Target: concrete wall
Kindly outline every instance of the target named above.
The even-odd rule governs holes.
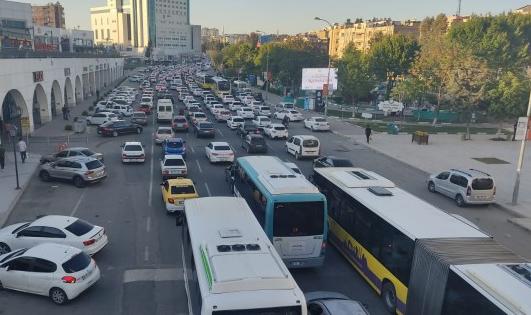
[[[40,123],[44,124],[52,119],[56,115],[61,115],[62,107],[66,104],[71,107],[76,105],[83,100],[123,76],[123,70],[124,60],[120,58],[101,58],[97,59],[65,58],[61,59],[50,58],[46,59],[0,59],[0,116],[5,122],[8,117],[3,117],[4,113],[5,99],[12,99],[21,110],[22,114],[20,125],[23,134],[31,134]],[[42,72],[42,81],[34,81],[34,72]]]

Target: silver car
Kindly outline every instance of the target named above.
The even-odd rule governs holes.
[[[67,148],[63,150],[56,153],[52,154],[45,155],[41,157],[40,162],[42,164],[56,161],[63,158],[72,157],[92,157],[97,159],[103,162],[104,160],[104,155],[101,153],[97,153],[85,147],[74,147],[70,148]]]
[[[44,181],[50,181],[56,179],[70,181],[77,187],[83,187],[88,184],[98,182],[104,180],[107,176],[105,166],[97,159],[90,157],[71,157],[58,160],[54,162],[42,164],[39,170],[39,177]]]

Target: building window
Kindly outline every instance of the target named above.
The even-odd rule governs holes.
[[[107,29],[107,39],[110,39],[110,29]]]
[[[96,29],[95,32],[95,39],[98,40],[98,33]]]

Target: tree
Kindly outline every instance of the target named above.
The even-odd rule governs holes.
[[[370,69],[375,75],[377,79],[384,81],[389,79],[394,80],[398,76],[407,74],[419,50],[419,46],[415,40],[409,37],[402,35],[386,35],[372,45],[369,52],[369,63]]]
[[[425,18],[421,23],[420,28],[420,37],[419,42],[421,46],[423,46],[435,40],[439,40],[445,37],[448,30],[448,22],[447,17],[443,14],[439,14],[436,18],[430,17]]]
[[[394,99],[407,104],[412,104],[416,102],[420,103],[425,95],[426,91],[424,82],[413,76],[409,76],[397,82],[397,83],[391,92],[391,97]]]
[[[367,96],[371,88],[371,77],[369,72],[367,58],[363,53],[356,49],[354,45],[352,44],[345,49],[342,59],[338,61],[338,71],[339,89],[340,95],[344,98],[346,102],[354,104],[359,101],[359,99]]]
[[[224,68],[228,70],[232,74],[248,73],[253,71],[254,67],[254,61],[256,54],[256,49],[246,42],[240,43],[228,46],[222,49],[223,60],[223,64]]]
[[[499,119],[514,118],[525,115],[526,111],[530,86],[528,81],[525,77],[525,73],[509,71],[502,74],[494,88],[490,89],[488,92],[489,105],[488,110],[490,114]]]

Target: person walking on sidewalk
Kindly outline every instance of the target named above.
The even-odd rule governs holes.
[[[0,144],[0,169],[2,169],[3,171],[5,164],[5,151],[6,151],[2,144]]]
[[[367,144],[369,144],[372,132],[372,130],[370,126],[368,124],[366,128],[365,127],[365,132]]]
[[[68,120],[67,107],[65,106],[63,106],[62,110],[63,118],[64,120]]]
[[[27,157],[27,146],[25,142],[22,138],[19,138],[19,141],[17,145],[19,150],[22,162],[24,164]]]

